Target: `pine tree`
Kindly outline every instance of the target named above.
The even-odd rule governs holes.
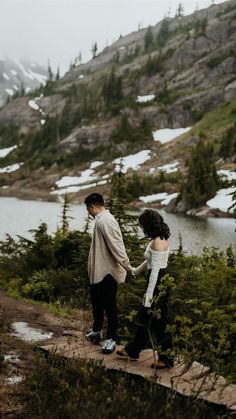
[[[111,188],[110,197],[107,203],[111,212],[117,220],[120,226],[126,249],[128,254],[131,258],[131,265],[136,266],[142,260],[143,252],[143,248],[140,244],[140,240],[137,233],[138,229],[138,217],[133,215],[129,214],[128,209],[128,205],[131,199],[127,189],[127,183],[126,176],[123,172],[123,164],[121,160],[119,171],[114,173],[111,179]]]
[[[69,232],[69,219],[72,218],[68,216],[69,206],[69,199],[68,194],[65,194],[64,199],[62,215],[61,220],[62,218],[62,225],[61,229],[63,236],[66,236]]]
[[[184,9],[182,4],[180,2],[177,8],[175,16],[180,19],[181,18],[183,17],[184,13]]]
[[[48,81],[49,83],[53,82],[53,73],[49,62],[48,65]]]
[[[169,22],[167,18],[164,18],[162,21],[161,26],[159,32],[157,36],[157,42],[160,47],[163,47],[166,43],[168,39],[169,35]]]
[[[149,26],[146,32],[144,40],[144,49],[145,51],[149,51],[153,46],[154,40],[152,27],[150,26]]]
[[[59,67],[57,69],[56,78],[54,79],[59,80],[60,80],[60,72]]]
[[[226,131],[221,140],[220,149],[219,154],[224,158],[228,158],[233,156],[236,155],[236,124],[235,122],[233,126],[232,126]]]
[[[227,265],[227,266],[231,267],[235,267],[236,263],[235,255],[234,254],[232,249],[232,245],[231,245],[226,249]]]
[[[127,188],[125,175],[123,172],[123,164],[121,159],[121,161],[119,171],[114,173],[112,176],[111,181],[111,189],[109,203],[109,207],[111,211],[116,218],[120,225],[122,230],[127,230],[126,229],[124,221],[125,215],[125,205],[127,202],[129,198],[129,196],[127,192]]]
[[[105,79],[103,86],[102,93],[106,106],[109,106],[110,104],[117,103],[122,99],[122,77],[120,76],[118,77],[116,76],[114,67],[113,67],[110,74],[108,78]]]
[[[91,53],[92,51],[92,58],[94,59],[96,56],[98,48],[97,46],[97,42],[95,42],[92,46]]]
[[[20,91],[20,96],[24,96],[25,94],[25,89],[24,84],[25,83],[21,82]]]
[[[205,144],[201,139],[196,147],[192,151],[188,165],[188,172],[187,179],[182,188],[182,197],[187,203],[191,208],[200,206],[206,203],[206,201],[214,197],[218,187],[218,178],[214,162],[214,155],[212,146],[209,143]]]

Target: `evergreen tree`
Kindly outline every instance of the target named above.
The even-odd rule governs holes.
[[[133,128],[129,121],[127,114],[126,113],[122,115],[121,119],[116,131],[113,133],[112,138],[115,143],[120,143],[127,140],[131,139],[131,138],[133,134]]]
[[[21,82],[20,91],[19,95],[22,96],[26,95],[25,94],[25,89],[24,84],[25,83]]]
[[[48,76],[45,87],[44,88],[44,94],[46,95],[50,95],[48,94],[52,93],[53,79],[53,73],[49,62],[48,65]]]
[[[119,51],[115,51],[117,52],[114,54],[113,60],[115,64],[118,64],[120,60],[120,55]]]
[[[235,122],[233,126],[232,126],[226,131],[221,140],[221,142],[219,154],[224,158],[226,158],[231,157],[236,155],[236,124]]]
[[[184,9],[182,4],[180,2],[177,8],[175,16],[180,19],[181,18],[183,17],[184,13]]]
[[[123,172],[123,164],[121,159],[119,170],[113,174],[111,180],[111,190],[109,202],[109,207],[111,211],[117,220],[120,225],[121,229],[126,231],[124,220],[125,216],[125,205],[129,201],[129,196],[127,192],[127,187],[125,174]]]
[[[57,69],[56,78],[54,79],[59,80],[60,80],[60,72],[59,67]]]
[[[145,52],[150,50],[153,46],[154,40],[152,27],[150,26],[149,26],[146,32],[144,40],[144,48]]]
[[[196,147],[192,151],[188,164],[188,172],[187,179],[182,188],[182,197],[187,203],[191,207],[197,207],[202,205],[206,203],[206,201],[214,197],[218,187],[218,179],[214,162],[213,147],[209,143],[205,144],[201,139]]]
[[[102,93],[106,106],[109,106],[110,104],[117,103],[122,99],[122,78],[121,76],[117,77],[115,73],[114,67],[113,67],[109,76],[109,77],[105,79],[103,86]]]
[[[69,206],[69,199],[68,194],[65,194],[64,199],[62,215],[62,224],[61,231],[63,236],[66,236],[69,232],[69,218],[72,218],[68,216]]]
[[[161,60],[159,56],[156,56],[152,57],[151,54],[150,54],[145,64],[144,68],[144,72],[150,76],[154,75],[162,70],[162,64]]]
[[[226,250],[227,266],[230,267],[235,267],[236,263],[236,259],[234,253],[233,255],[232,245],[230,245]]]
[[[97,42],[95,42],[92,46],[91,53],[92,51],[92,58],[95,58],[97,53],[98,47],[97,46]]]
[[[160,47],[163,47],[166,43],[168,39],[169,35],[169,22],[167,18],[164,18],[162,21],[160,29],[157,36],[157,42]]]
[[[111,139],[117,144],[124,142],[130,142],[143,143],[147,140],[148,141],[151,137],[151,132],[152,132],[150,123],[144,118],[141,120],[140,125],[136,126],[132,125],[130,122],[128,117],[126,113],[123,113],[119,123],[116,129],[113,133]]]
[[[111,212],[119,223],[127,252],[131,259],[131,264],[136,267],[142,259],[143,253],[143,249],[142,244],[140,247],[140,240],[137,233],[138,229],[138,217],[128,213],[128,205],[131,199],[127,189],[127,181],[126,176],[123,172],[123,164],[121,160],[119,171],[114,173],[111,179],[111,186],[110,197],[107,203]],[[130,307],[132,306],[132,302],[127,300],[127,293],[129,289],[133,291],[134,287],[133,282],[130,289],[129,285],[126,289],[122,289],[119,295],[119,302],[121,309],[122,316],[129,313]],[[125,300],[129,304],[125,305]]]
[[[48,81],[49,83],[53,82],[53,73],[49,62],[48,65]]]

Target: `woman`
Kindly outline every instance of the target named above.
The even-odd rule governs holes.
[[[147,269],[147,286],[142,305],[139,317],[137,330],[134,339],[123,348],[117,351],[117,355],[134,359],[138,359],[141,350],[145,348],[150,338],[149,335],[151,328],[155,332],[157,343],[161,350],[158,357],[158,361],[154,367],[159,369],[166,368],[171,368],[173,365],[173,360],[169,354],[172,348],[171,335],[166,329],[168,322],[168,295],[163,296],[158,299],[157,304],[151,300],[158,295],[158,287],[162,277],[166,274],[166,270],[169,254],[169,241],[170,231],[168,225],[164,223],[162,216],[156,210],[148,209],[143,212],[139,218],[140,225],[145,235],[150,238],[144,254],[145,260],[141,265],[132,269],[135,276]],[[160,309],[160,316],[153,315],[154,309]]]

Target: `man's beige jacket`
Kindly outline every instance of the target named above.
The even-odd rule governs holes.
[[[93,233],[88,262],[88,272],[91,284],[100,283],[107,274],[111,274],[118,283],[125,282],[126,272],[131,272],[131,266],[124,245],[121,231],[118,223],[109,210],[102,210],[95,218],[95,224]]]

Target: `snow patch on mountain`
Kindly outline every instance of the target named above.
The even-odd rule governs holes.
[[[221,189],[217,191],[217,193],[213,199],[207,201],[207,205],[211,208],[218,209],[225,212],[233,212],[232,210],[228,210],[233,203],[234,202],[232,193],[233,194],[236,190],[235,186],[229,188]]]
[[[142,164],[143,164],[151,158],[151,150],[143,150],[139,152],[131,155],[129,155],[124,157],[120,157],[112,161],[114,162],[111,163],[115,164],[115,171],[122,171],[122,173],[126,173],[129,169],[136,170],[138,170]]]
[[[0,150],[0,158],[4,158],[5,157],[12,151],[17,148],[17,145],[15,145],[13,146],[1,149]]]
[[[186,127],[188,128],[183,128],[169,129],[171,128],[160,129],[152,132],[153,136],[154,141],[158,141],[162,144],[164,144],[180,136],[181,135],[190,131],[192,127]]]

